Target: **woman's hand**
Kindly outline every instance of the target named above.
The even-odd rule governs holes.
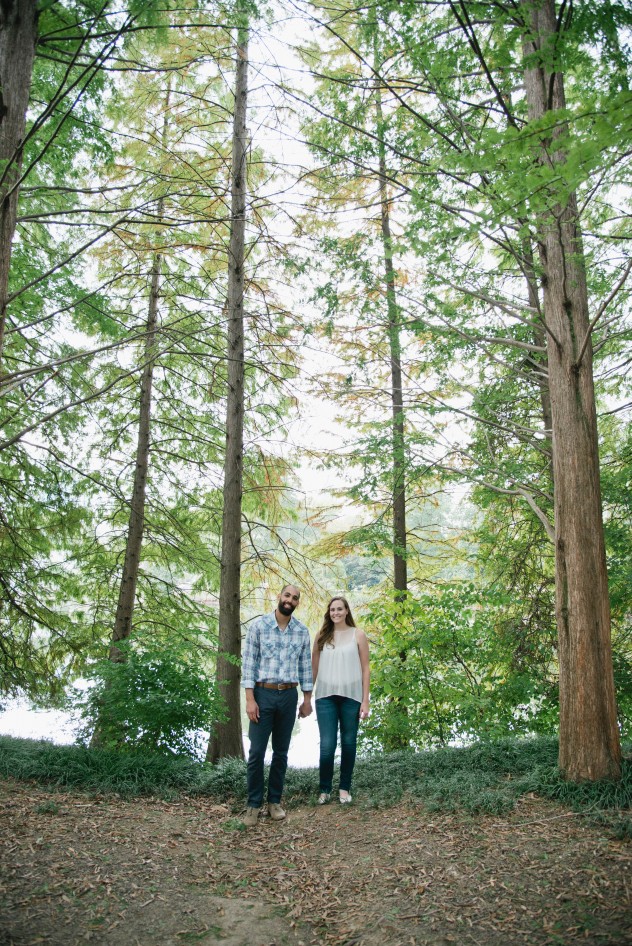
[[[362,701],[359,713],[359,717],[361,721],[365,720],[369,716],[370,712],[369,706],[369,702],[368,700]]]

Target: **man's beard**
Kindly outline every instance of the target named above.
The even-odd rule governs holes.
[[[282,614],[287,615],[291,615],[296,607],[290,602],[279,602],[278,607]]]

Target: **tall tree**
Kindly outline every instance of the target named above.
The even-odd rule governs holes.
[[[393,491],[393,581],[395,592],[403,598],[408,589],[407,561],[406,502],[406,455],[405,424],[401,348],[401,315],[397,300],[396,277],[395,271],[386,157],[385,130],[380,82],[379,77],[376,81],[375,100],[381,228],[385,281],[385,297],[387,312],[391,370],[392,435]],[[376,28],[375,33],[374,72],[377,77],[380,71]]]
[[[230,239],[228,257],[227,350],[226,450],[224,468],[221,562],[217,667],[216,671],[219,688],[226,705],[227,720],[214,726],[206,757],[212,761],[231,756],[243,757],[240,690],[241,618],[242,497],[243,487],[244,415],[244,384],[245,380],[244,347],[245,234],[247,196],[248,144],[246,125],[248,90],[248,52],[249,26],[248,3],[238,1],[236,5],[237,29],[235,52],[235,79],[231,181]]]
[[[560,673],[560,768],[571,780],[620,777],[621,754],[618,730],[611,647],[610,611],[602,514],[590,313],[576,193],[558,194],[551,188],[551,202],[539,216],[538,243],[543,290],[553,437],[556,569],[556,604]],[[552,170],[562,169],[568,158],[564,140],[569,134],[569,127],[562,117],[566,109],[563,67],[556,48],[562,37],[564,17],[558,17],[554,0],[523,0],[521,7],[524,18],[523,51],[529,120],[536,127],[546,123],[546,132],[540,133],[537,160]],[[555,115],[555,124],[546,120]]]
[[[575,191],[598,166],[607,176],[620,159],[625,114],[587,88],[590,72],[566,55],[576,42],[561,3],[559,18],[554,3],[447,3],[379,3],[383,24],[401,44],[397,79],[383,83],[408,119],[387,142],[391,153],[415,163],[409,173],[415,221],[409,228],[417,252],[425,257],[425,284],[432,289],[423,298],[408,292],[408,303],[422,309],[412,319],[426,332],[434,315],[442,317],[440,341],[451,355],[483,345],[493,361],[508,361],[497,352],[507,347],[525,353],[516,380],[549,378],[546,392],[542,388],[539,433],[515,423],[509,402],[488,423],[511,442],[528,443],[537,451],[540,434],[551,417],[556,497],[556,528],[565,553],[557,573],[559,650],[560,678],[570,673],[581,694],[570,705],[576,733],[583,731],[579,715],[596,735],[582,753],[563,724],[560,737],[574,759],[562,748],[559,764],[569,777],[580,779],[617,775],[619,768],[605,583],[591,578],[599,570],[605,578],[599,498],[599,478],[590,336],[603,314],[603,305],[590,320]],[[326,4],[329,31],[349,37],[349,22],[368,16],[366,12],[343,1]],[[552,535],[535,481],[523,481],[517,465],[506,491],[523,497]],[[570,132],[563,98],[562,73],[568,62],[575,71],[576,117]],[[578,526],[570,527],[568,516],[582,517],[581,499],[591,507],[592,551],[584,552]],[[604,146],[596,149],[587,132],[595,108],[609,117],[603,122]],[[584,441],[557,440],[556,430],[562,416],[570,426],[584,423]],[[542,250],[535,271],[544,284],[542,307],[534,294],[534,269],[524,248],[531,243]],[[590,660],[590,685],[582,689],[571,664]],[[518,301],[515,279],[515,274],[529,275],[527,299]],[[340,109],[340,120],[346,129],[360,130],[355,112]],[[561,513],[557,502],[574,481],[574,499]],[[553,323],[570,306],[579,310],[564,327]],[[531,73],[539,70],[540,101],[537,105]],[[579,653],[572,654],[561,638],[574,639]],[[540,40],[545,21],[532,19],[548,15],[545,43]],[[523,46],[523,76],[516,69]],[[497,331],[490,331],[489,318],[498,318]],[[526,103],[519,86],[526,76]],[[597,644],[588,643],[597,626]],[[554,348],[559,365],[550,365]],[[506,267],[512,258],[513,277]]]
[[[139,707],[117,706],[116,699],[148,660],[147,680],[173,681],[176,658],[198,666],[200,674],[210,671],[216,618],[206,596],[216,591],[216,519],[222,504],[213,478],[221,452],[219,411],[213,406],[223,387],[223,370],[218,372],[219,350],[218,304],[221,290],[213,286],[225,254],[226,126],[221,98],[225,93],[214,41],[224,37],[208,33],[191,37],[174,29],[165,38],[143,37],[129,54],[160,67],[150,72],[124,77],[111,97],[107,115],[118,150],[109,168],[109,186],[103,188],[124,220],[98,252],[101,277],[109,279],[117,332],[130,346],[124,357],[134,362],[133,377],[124,377],[107,355],[95,369],[118,384],[116,401],[104,396],[93,415],[98,420],[87,455],[77,465],[83,468],[97,457],[102,462],[92,484],[102,537],[88,553],[83,577],[88,587],[101,577],[101,604],[90,608],[99,631],[108,630],[112,666],[98,665],[105,685],[91,711],[95,741],[131,739],[130,714],[138,716]],[[114,585],[105,567],[118,578],[118,603],[109,588]],[[187,691],[182,691],[182,716],[186,717]],[[202,412],[204,397],[212,405]]]
[[[305,122],[306,135],[319,164],[311,178],[317,191],[311,215],[306,218],[314,234],[323,232],[319,248],[332,271],[327,282],[320,258],[310,277],[316,288],[313,301],[324,312],[319,321],[343,362],[341,370],[322,380],[329,396],[344,406],[353,434],[339,455],[329,454],[328,464],[344,463],[349,481],[362,469],[361,480],[352,487],[353,498],[362,501],[375,515],[372,527],[351,530],[347,537],[349,549],[361,543],[374,554],[377,547],[388,547],[392,562],[388,584],[401,599],[407,591],[415,537],[406,524],[419,497],[419,472],[412,474],[410,456],[424,439],[419,427],[419,413],[411,404],[410,392],[412,377],[423,373],[423,366],[416,365],[406,324],[407,319],[399,300],[402,245],[397,238],[405,212],[406,167],[388,143],[397,124],[397,102],[382,75],[388,75],[395,47],[373,16],[333,23],[327,43],[307,50],[306,59],[318,75],[317,90],[308,103],[315,116]],[[319,212],[326,200],[328,214],[319,220]],[[345,218],[353,207],[354,226]],[[327,2],[317,6],[327,12]],[[336,233],[333,220],[340,220]]]
[[[118,601],[114,622],[110,659],[114,661],[120,661],[124,658],[117,644],[131,635],[136,590],[140,565],[144,529],[146,494],[151,436],[152,385],[157,347],[158,314],[162,256],[160,251],[155,251],[150,276],[149,294],[142,369],[140,383],[139,417],[136,452],[127,536]],[[156,209],[156,220],[158,227],[158,240],[163,221],[164,207],[164,198],[160,197]],[[163,148],[166,144],[167,122],[170,89],[168,90],[163,131]]]
[[[37,34],[37,0],[11,0],[0,5],[0,366],[3,355],[11,253],[16,224],[20,174],[22,163],[23,147]]]

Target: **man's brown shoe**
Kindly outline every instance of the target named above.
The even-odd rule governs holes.
[[[248,827],[253,827],[257,825],[259,816],[259,808],[252,807],[248,807],[244,815],[241,820]]]
[[[286,817],[286,813],[279,803],[268,803],[268,812],[271,819],[276,821],[282,820]]]

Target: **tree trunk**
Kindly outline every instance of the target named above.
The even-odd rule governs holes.
[[[616,709],[610,635],[610,614],[601,501],[597,430],[588,299],[576,198],[572,194],[565,203],[550,207],[539,216],[539,252],[542,271],[553,442],[556,554],[556,607],[560,684],[560,770],[571,781],[621,777],[621,758]],[[524,41],[526,95],[531,122],[541,119],[547,111],[565,108],[562,73],[550,73],[547,67],[553,60],[557,26],[554,0],[521,0],[528,32]],[[564,156],[556,146],[556,139],[569,131],[559,122],[549,141],[542,141],[539,158],[544,165],[564,162]]]
[[[37,34],[37,0],[4,0],[0,5],[0,366],[3,358],[11,250],[16,224],[18,197],[18,184],[22,161],[22,149],[31,84]]]
[[[242,11],[237,36],[232,164],[231,207],[231,228],[229,248],[227,347],[228,364],[227,371],[228,380],[224,477],[218,650],[217,665],[217,680],[225,705],[227,720],[214,726],[208,748],[206,759],[213,762],[226,757],[243,757],[240,687],[241,627],[240,613],[241,533],[243,474],[244,368],[244,259],[247,171],[246,115],[248,86],[248,22],[246,13]]]
[[[394,589],[404,598],[407,588],[406,479],[405,440],[405,424],[401,360],[400,318],[395,285],[395,276],[387,183],[386,154],[380,87],[378,83],[376,94],[376,105],[382,242],[385,277],[391,373],[392,429],[392,460],[393,482],[392,498],[393,512],[393,539]]]
[[[144,531],[145,500],[149,463],[152,393],[159,292],[159,286],[162,257],[161,253],[155,253],[152,268],[144,350],[144,366],[141,379],[139,420],[135,469],[124,561],[109,653],[109,660],[115,663],[124,663],[125,656],[118,643],[131,637],[136,590],[139,572]],[[103,729],[98,718],[90,742],[91,747],[98,748],[103,745]],[[157,218],[162,221],[165,202],[160,198],[157,208]]]
[[[124,562],[109,658],[116,663],[124,659],[117,642],[128,639],[131,634],[144,531],[145,502],[149,463],[152,393],[160,278],[162,255],[156,252],[152,267],[144,353],[145,362],[141,380],[139,422],[134,479]],[[157,214],[158,221],[163,219],[164,202],[162,198],[158,201]]]
[[[386,155],[381,90],[379,78],[376,82],[376,115],[379,169],[380,211],[388,325],[388,333],[390,356],[392,421],[391,432],[393,485],[392,490],[393,524],[393,582],[396,599],[404,602],[408,588],[407,560],[405,427],[401,357],[400,313],[397,298],[387,179]],[[389,740],[389,749],[404,749],[410,747],[410,737],[408,723],[408,706],[396,697],[397,711],[401,718],[402,730]],[[377,37],[376,33],[374,68],[376,75],[380,72],[377,50]],[[398,655],[402,665],[407,661],[407,652],[403,648]]]
[[[125,555],[109,658],[116,663],[124,659],[117,642],[127,640],[131,635],[144,532],[144,521],[150,445],[152,395],[161,271],[162,265],[162,255],[159,251],[154,254],[152,265],[144,351],[144,366],[141,380],[139,422],[135,470]],[[162,131],[162,149],[165,154],[168,149],[168,129],[171,95],[171,82],[169,81],[166,94],[165,109]],[[156,216],[159,234],[164,217],[164,196],[157,201]]]
[[[547,448],[551,456],[550,471],[552,482],[553,477],[552,460],[552,420],[549,385],[547,376],[548,369],[545,356],[534,353],[532,357],[535,363],[534,372],[539,391],[543,425]],[[530,244],[524,243],[522,264],[527,286],[529,304],[532,311],[541,313],[541,306],[536,273],[532,250]],[[533,342],[539,347],[545,348],[547,342],[545,329],[542,324],[535,322]]]

